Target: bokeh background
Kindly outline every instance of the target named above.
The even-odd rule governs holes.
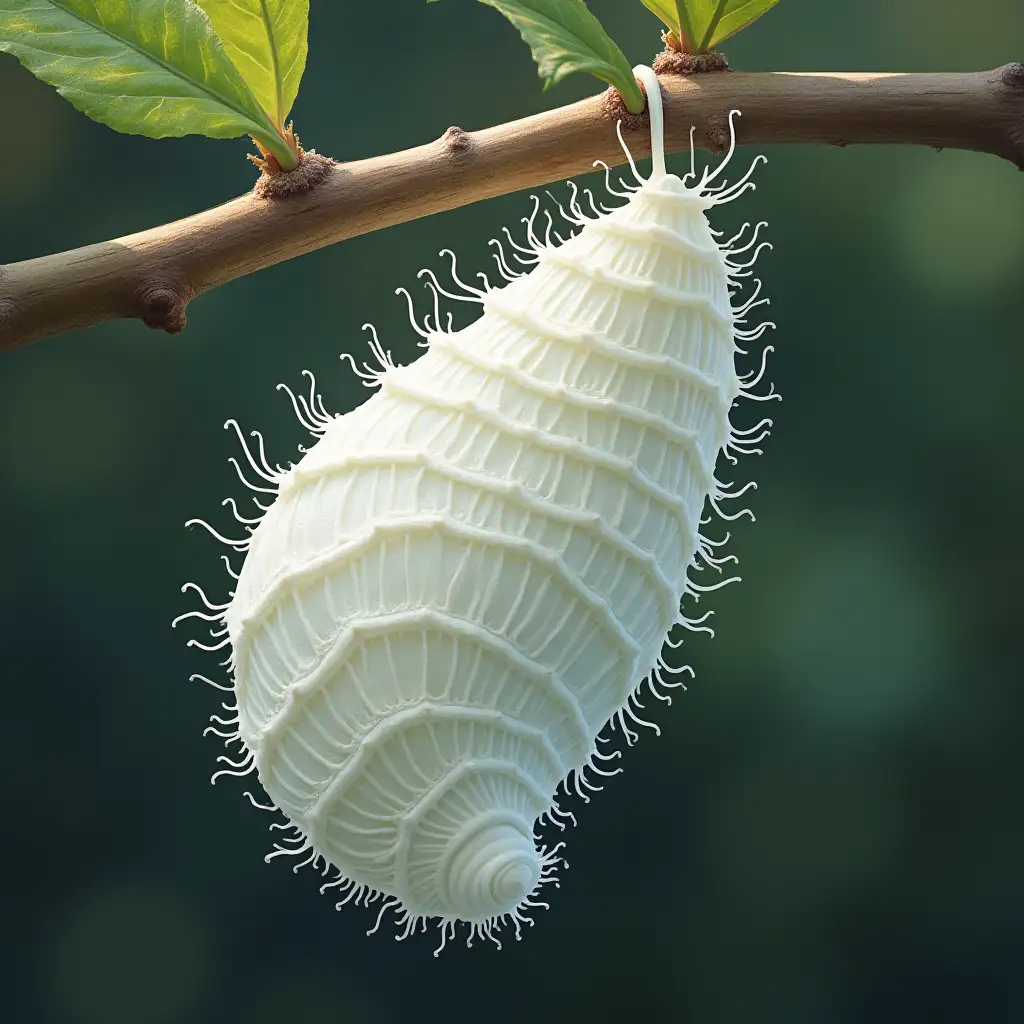
[[[818,1024],[1024,1021],[1024,739],[1021,606],[1024,413],[1024,176],[992,156],[925,150],[773,146],[755,192],[720,212],[718,227],[766,218],[775,248],[759,264],[777,325],[771,374],[783,396],[764,455],[739,467],[757,478],[756,520],[733,529],[743,582],[714,595],[716,638],[687,638],[696,680],[624,757],[625,771],[578,813],[562,887],[519,944],[449,948],[435,961],[433,933],[396,944],[387,925],[367,939],[375,911],[334,908],[314,873],[262,861],[273,837],[234,779],[208,785],[220,744],[200,734],[220,695],[187,677],[215,668],[169,621],[192,604],[178,589],[187,578],[224,593],[219,546],[183,522],[195,514],[227,527],[223,496],[238,494],[225,418],[265,431],[274,460],[289,461],[303,437],[277,384],[312,368],[333,412],[367,398],[337,354],[365,350],[361,324],[372,319],[399,360],[418,353],[395,290],[449,245],[474,269],[490,264],[486,241],[526,212],[527,196],[516,194],[339,244],[220,288],[191,304],[188,330],[176,338],[120,322],[48,340],[0,359],[0,1013],[13,1024],[369,1024],[418,1019]],[[313,0],[309,65],[294,115],[305,144],[344,160],[426,143],[454,124],[476,129],[587,95],[597,84],[579,77],[543,94],[527,49],[496,11],[468,0],[382,4]],[[150,140],[119,135],[86,119],[7,56],[0,57],[0,107],[10,144],[0,162],[0,261],[25,259],[128,233],[214,205],[251,187],[246,141]],[[725,49],[743,70],[972,70],[1024,56],[1024,18],[1018,0],[787,0]],[[657,21],[635,0],[593,0],[591,5],[634,63],[659,49]]]

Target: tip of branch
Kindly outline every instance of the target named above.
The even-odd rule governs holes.
[[[289,198],[309,193],[325,180],[336,165],[333,159],[319,154],[314,150],[304,151],[299,163],[293,170],[274,174],[262,173],[251,191],[255,198],[268,200]]]
[[[1011,160],[1020,170],[1024,172],[1024,111],[1020,108],[1024,97],[1024,65],[1019,62],[1012,62],[998,69],[998,81],[1005,91],[1003,101],[1012,105],[1006,125],[1006,132],[1008,140],[1008,151],[1001,154]]]
[[[1013,62],[1003,66],[1000,70],[1000,77],[1003,84],[1011,88],[1024,88],[1024,65],[1019,62]]]

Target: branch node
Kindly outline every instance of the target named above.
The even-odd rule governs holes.
[[[301,161],[293,170],[272,174],[263,173],[254,185],[252,193],[255,198],[263,200],[280,200],[307,194],[325,181],[337,163],[333,159],[319,154],[314,150],[304,151]]]
[[[458,126],[453,125],[449,127],[439,139],[442,148],[448,153],[454,156],[463,155],[473,148],[473,140],[470,135]]]
[[[644,94],[645,102],[644,110],[638,114],[634,114],[629,111],[621,94],[615,87],[609,87],[604,94],[602,102],[602,113],[614,123],[621,121],[623,131],[639,131],[650,132],[649,112],[646,100],[646,90],[643,84],[637,81]]]
[[[139,287],[138,292],[142,307],[140,318],[147,327],[173,334],[181,332],[186,325],[186,312],[188,303],[194,295],[194,291],[182,284],[163,279],[146,281]]]
[[[708,149],[716,155],[721,155],[727,152],[730,144],[730,129],[728,117],[720,115],[715,115],[708,118],[705,128],[705,139]]]

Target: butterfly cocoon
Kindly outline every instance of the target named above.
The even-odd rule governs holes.
[[[260,439],[239,474],[255,491],[262,516],[246,518],[229,502],[249,536],[227,544],[246,556],[229,601],[186,614],[214,622],[212,649],[228,647],[234,701],[212,729],[242,750],[226,774],[258,773],[259,781],[295,834],[276,849],[322,866],[348,898],[396,909],[403,935],[437,918],[443,943],[463,921],[473,935],[493,937],[504,923],[519,929],[560,867],[559,850],[536,845],[540,818],[565,827],[555,792],[573,785],[581,794],[617,753],[600,753],[599,733],[618,722],[631,742],[639,689],[645,680],[659,697],[670,684],[661,652],[675,627],[706,628],[681,613],[680,598],[713,589],[688,580],[688,569],[723,569],[718,544],[699,534],[704,509],[732,495],[713,476],[719,454],[733,461],[767,433],[768,420],[740,433],[729,422],[734,403],[760,381],[765,363],[741,380],[737,373],[738,341],[757,339],[768,325],[741,330],[758,294],[738,305],[733,298],[750,264],[734,261],[757,241],[718,243],[705,212],[751,187],[746,177],[731,186],[713,184],[723,168],[680,176],[665,172],[660,92],[653,71],[636,68],[650,98],[653,173],[628,186],[621,206],[584,213],[576,187],[564,215],[577,231],[567,239],[536,236],[537,206],[524,244],[497,251],[503,286],[474,288],[459,281],[452,256],[453,293],[425,271],[435,308],[417,328],[426,352],[409,365],[397,366],[372,335],[379,369],[352,367],[375,393],[359,407],[339,417],[327,413],[313,383],[308,396],[288,394],[316,441],[294,466],[270,467]],[[477,302],[483,314],[462,331],[442,326],[440,296]]]

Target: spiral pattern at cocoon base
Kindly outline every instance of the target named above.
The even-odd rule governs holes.
[[[359,373],[380,390],[360,407],[340,417],[319,416],[315,394],[297,405],[320,439],[296,465],[280,473],[252,460],[277,497],[253,530],[233,599],[222,608],[237,700],[237,736],[268,795],[300,832],[300,848],[334,866],[356,895],[382,894],[405,914],[406,933],[425,917],[488,934],[507,915],[518,925],[540,885],[554,877],[558,855],[535,847],[534,832],[540,816],[555,813],[558,785],[596,765],[598,735],[611,719],[627,714],[637,687],[658,668],[665,639],[684,620],[679,603],[696,556],[720,568],[713,546],[698,533],[705,500],[727,497],[713,476],[719,451],[745,449],[730,427],[729,409],[745,389],[735,369],[737,325],[749,307],[733,307],[731,251],[716,244],[704,211],[733,197],[744,183],[718,194],[663,171],[656,157],[654,173],[615,211],[586,218],[574,198],[568,217],[583,228],[561,246],[535,238],[516,258],[535,267],[519,276],[501,256],[507,286],[453,295],[480,301],[484,315],[461,331],[441,330],[438,312],[422,332],[427,352],[408,366],[397,366],[376,346],[382,371]]]

